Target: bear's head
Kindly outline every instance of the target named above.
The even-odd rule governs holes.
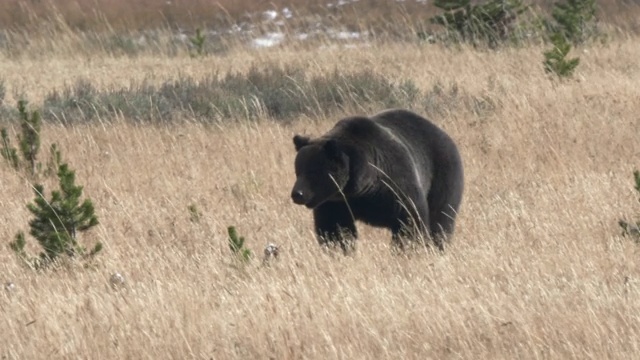
[[[314,208],[328,200],[340,198],[340,192],[345,186],[349,179],[349,158],[340,143],[334,139],[318,139],[314,140],[298,135],[294,135],[293,140],[297,153],[295,161],[295,167],[296,181],[292,190],[291,195],[293,202],[300,205],[304,205],[309,208]]]

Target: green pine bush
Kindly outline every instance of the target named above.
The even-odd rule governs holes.
[[[470,0],[435,0],[434,5],[445,12],[430,19],[431,23],[444,26],[454,41],[471,43],[475,46],[482,42],[487,43],[491,48],[508,39],[510,35],[515,28],[514,24],[518,16],[527,10],[528,6],[523,5],[522,0],[493,0],[472,5]]]
[[[571,49],[571,45],[567,41],[565,37],[560,33],[554,33],[552,37],[553,48],[551,50],[544,52],[544,66],[545,72],[554,74],[561,78],[570,77],[581,60],[578,58],[567,59],[567,56]]]
[[[555,2],[552,12],[553,21],[549,26],[553,33],[559,32],[563,35],[565,39],[573,44],[577,45],[582,43],[597,34],[596,23],[596,0],[567,0],[564,2]]]
[[[19,137],[20,145],[20,149],[24,159],[28,162],[31,176],[36,176],[36,163],[37,157],[40,147],[40,141],[41,119],[38,111],[34,111],[30,115],[26,108],[27,102],[26,100],[20,100],[18,103],[18,110],[20,115],[22,135]]]
[[[0,135],[2,143],[2,147],[0,148],[0,152],[3,158],[15,169],[19,169],[20,161],[18,156],[17,149],[11,145],[11,141],[8,135],[7,129],[3,127],[0,131]]]
[[[622,228],[623,232],[623,236],[631,236],[635,242],[640,243],[640,221],[632,222],[628,222],[621,219],[618,224]],[[634,176],[635,185],[634,187],[636,191],[640,194],[640,171],[636,170],[633,174]],[[640,196],[637,200],[640,201]]]
[[[28,209],[34,217],[29,223],[30,233],[38,242],[43,251],[40,254],[40,258],[35,260],[36,265],[48,264],[55,260],[62,255],[73,257],[77,255],[92,256],[98,253],[102,248],[102,244],[98,242],[88,254],[85,248],[78,243],[78,234],[86,231],[98,224],[92,201],[88,198],[81,202],[83,187],[75,184],[75,172],[69,168],[67,164],[63,163],[58,167],[59,190],[52,191],[50,200],[45,198],[44,188],[40,183],[34,186],[35,199],[33,203],[26,204]],[[22,258],[28,259],[24,249],[26,244],[24,235],[21,231],[9,246]]]
[[[252,255],[251,250],[247,249],[244,245],[244,241],[245,241],[244,237],[238,235],[236,228],[233,226],[228,226],[228,241],[229,247],[233,254],[239,259],[245,262],[247,262],[251,259]]]
[[[38,111],[28,112],[26,107],[28,102],[25,100],[18,100],[18,110],[21,132],[18,136],[19,149],[22,156],[22,160],[19,158],[17,149],[11,145],[11,141],[6,128],[0,129],[1,145],[0,152],[2,156],[14,169],[18,170],[23,166],[22,161],[26,162],[29,170],[29,174],[32,178],[36,176],[38,167],[37,158],[40,147],[40,142],[41,120],[40,115]]]
[[[201,56],[204,55],[204,47],[206,38],[201,29],[197,27],[196,32],[196,33],[193,37],[189,38],[191,44],[195,50],[195,53],[191,52],[190,53],[191,57]]]

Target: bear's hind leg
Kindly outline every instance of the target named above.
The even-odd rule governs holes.
[[[427,199],[430,211],[429,228],[431,237],[436,245],[440,250],[444,250],[444,245],[449,242],[454,232],[458,210],[462,199],[463,187],[463,178],[461,166],[456,169],[448,171],[433,184]]]
[[[429,232],[428,230],[429,222],[429,210],[427,204],[417,204],[411,203],[408,213],[406,207],[404,213],[391,228],[392,234],[392,245],[394,249],[404,251],[408,245],[417,245],[422,243],[426,243]]]
[[[355,226],[355,221],[350,210],[345,202],[326,202],[314,209],[314,221],[317,238],[320,245],[329,245],[338,244],[346,254],[354,248],[357,237],[357,230]]]
[[[445,210],[441,210],[432,212],[429,228],[430,230],[430,236],[440,251],[444,251],[444,245],[453,234],[455,226],[455,212],[449,207],[449,211]]]

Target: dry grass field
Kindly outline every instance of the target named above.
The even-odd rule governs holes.
[[[640,41],[635,35],[575,50],[582,60],[572,81],[550,81],[542,69],[542,46],[484,51],[449,49],[438,45],[382,42],[356,47],[285,47],[262,49],[232,48],[227,54],[193,59],[186,56],[111,57],[67,54],[1,59],[0,74],[7,88],[6,103],[15,103],[14,94],[25,94],[36,107],[48,92],[87,77],[99,89],[125,86],[145,78],[161,82],[182,73],[197,78],[216,72],[245,71],[255,64],[303,65],[310,74],[329,74],[337,65],[346,72],[366,67],[391,79],[412,79],[424,92],[439,84],[448,91],[456,87],[468,97],[487,99],[491,106],[483,111],[451,103],[437,111],[423,104],[417,109],[448,131],[459,145],[465,165],[466,187],[455,239],[443,255],[420,250],[400,257],[390,254],[390,233],[360,224],[361,236],[354,256],[320,251],[313,236],[311,212],[290,202],[289,193],[294,180],[292,134],[316,135],[328,130],[341,115],[382,110],[377,104],[351,107],[333,117],[301,116],[295,122],[259,121],[203,124],[186,117],[181,124],[140,124],[121,119],[64,126],[47,122],[43,129],[43,148],[56,141],[94,204],[101,223],[80,238],[89,245],[100,240],[106,247],[87,268],[73,262],[53,271],[33,272],[21,265],[7,245],[19,230],[27,231],[30,215],[25,206],[33,197],[27,178],[0,163],[0,281],[16,284],[13,289],[0,292],[0,359],[190,359],[633,359],[640,353],[640,249],[630,238],[620,236],[619,219],[639,220],[640,205],[633,187],[632,171],[640,166]],[[235,225],[257,257],[243,268],[233,262],[227,244],[226,228]],[[263,266],[261,252],[269,242],[280,246],[280,258]],[[113,290],[108,279],[116,271],[126,278],[125,288]],[[198,221],[191,221],[188,207],[194,205],[203,213]],[[36,252],[35,240],[29,237],[31,252]],[[19,129],[9,123],[12,136]]]
[[[33,31],[40,27],[42,19],[63,19],[66,26],[84,31],[102,31],[106,30],[131,31],[168,26],[172,27],[191,28],[202,26],[220,26],[250,20],[260,20],[259,12],[289,8],[294,14],[318,19],[319,15],[330,18],[352,28],[362,26],[379,30],[392,28],[387,23],[392,22],[396,28],[402,21],[416,24],[439,12],[429,0],[248,0],[140,0],[136,1],[116,0],[3,0],[0,4],[0,29],[28,30]],[[599,18],[623,28],[639,30],[638,20],[635,12],[638,8],[638,2],[625,0],[598,0]],[[556,1],[552,0],[523,1],[543,10],[549,10]],[[481,1],[473,0],[475,4]]]

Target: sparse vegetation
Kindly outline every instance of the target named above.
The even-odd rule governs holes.
[[[470,0],[435,0],[434,5],[445,12],[430,19],[432,23],[445,27],[451,39],[455,41],[466,42],[476,45],[481,44],[487,44],[491,47],[495,47],[509,38],[515,28],[516,18],[528,8],[519,0],[491,0],[472,4]]]
[[[290,66],[286,68],[274,65],[266,65],[261,67],[252,67],[246,74],[230,72],[223,76],[212,74],[197,80],[190,77],[183,77],[155,86],[146,81],[136,86],[113,90],[99,90],[87,80],[80,80],[72,87],[65,88],[62,92],[54,91],[47,95],[44,104],[44,112],[51,118],[67,123],[83,123],[97,119],[108,120],[116,116],[123,116],[127,119],[139,121],[170,122],[189,115],[199,121],[254,119],[268,117],[278,120],[289,120],[300,115],[310,113],[327,116],[338,111],[360,106],[385,107],[409,106],[419,98],[419,90],[409,79],[397,84],[383,76],[368,70],[345,72],[336,70],[325,76],[308,77],[302,68]]]

